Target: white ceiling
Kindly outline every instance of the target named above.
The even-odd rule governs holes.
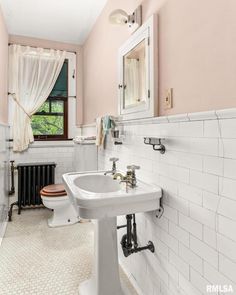
[[[81,44],[84,42],[92,28],[97,18],[101,12],[107,0],[0,0],[0,2],[6,21],[9,33],[10,34],[26,36],[45,39],[70,43]]]

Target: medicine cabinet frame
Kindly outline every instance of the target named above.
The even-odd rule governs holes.
[[[119,50],[119,60],[118,64],[119,68],[118,100],[118,114],[120,120],[128,120],[144,118],[148,118],[156,116],[158,111],[158,32],[157,15],[152,15],[133,35],[129,38]],[[143,101],[132,106],[125,107],[125,93],[126,89],[125,80],[125,56],[140,44],[143,41],[145,41],[145,46],[146,54],[145,52],[146,75],[146,101]]]

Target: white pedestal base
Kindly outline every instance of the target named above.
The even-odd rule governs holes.
[[[116,216],[111,218],[105,218],[96,220],[95,225],[95,258],[93,270],[91,279],[84,282],[79,286],[79,295],[124,295],[121,286],[119,272],[118,256],[117,247],[117,229]]]

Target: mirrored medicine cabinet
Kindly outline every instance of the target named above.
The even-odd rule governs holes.
[[[131,36],[119,50],[119,83],[118,87],[119,91],[118,98],[118,112],[120,119],[126,120],[153,117],[157,115],[157,98],[158,88],[157,65],[158,60],[157,43],[157,16],[153,15]]]

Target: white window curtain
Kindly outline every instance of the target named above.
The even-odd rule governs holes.
[[[24,151],[34,140],[31,124],[31,117],[40,107],[46,100],[53,88],[58,77],[64,62],[66,52],[57,50],[48,50],[40,48],[34,48],[26,46],[15,45],[11,45],[9,49],[9,90],[15,102],[15,107],[13,121],[13,150],[17,152]]]
[[[130,106],[131,105],[136,104],[139,99],[139,61],[135,59],[131,59],[127,58],[125,62],[125,81],[126,87],[125,92],[126,96],[126,100],[125,102],[126,106]]]

